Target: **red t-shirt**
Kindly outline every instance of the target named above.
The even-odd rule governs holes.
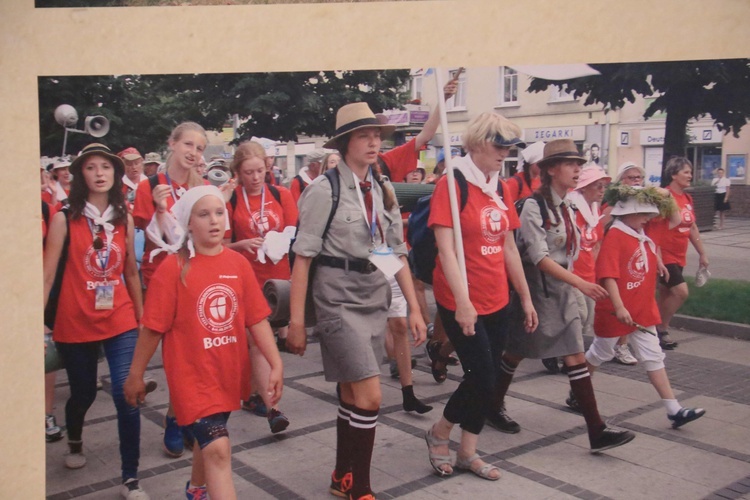
[[[661,217],[651,220],[647,228],[647,233],[661,248],[663,264],[675,264],[685,267],[687,260],[687,251],[691,228],[696,220],[692,198],[687,193],[677,194],[668,187],[677,204],[681,217],[681,221],[679,225],[669,230],[669,220]]]
[[[604,228],[601,218],[595,228],[590,228],[581,213],[577,210],[576,215],[576,223],[581,232],[581,236],[579,254],[577,259],[574,263],[573,273],[590,283],[594,283],[596,279],[594,248],[599,241],[601,241],[604,235]]]
[[[514,202],[520,199],[531,196],[534,191],[538,189],[541,184],[541,181],[539,177],[531,179],[531,185],[527,184],[523,175],[522,172],[518,172],[505,182],[509,185],[511,197],[511,201]]]
[[[619,293],[624,305],[634,321],[642,326],[648,327],[660,324],[661,320],[655,298],[657,267],[656,255],[651,251],[649,245],[645,245],[648,261],[648,273],[641,260],[638,240],[613,227],[607,233],[603,240],[596,264],[596,277],[599,282],[605,278],[616,278]],[[624,324],[617,320],[611,299],[607,298],[596,302],[594,322],[594,329],[597,336],[604,337],[619,337],[630,333],[636,328]]]
[[[41,196],[44,201],[49,205],[54,208],[56,212],[62,209],[62,203],[59,199],[55,205],[51,205],[52,195],[49,191],[46,190],[41,192]]]
[[[217,256],[198,255],[190,259],[184,285],[181,279],[181,268],[178,256],[173,254],[166,257],[153,276],[144,309],[143,325],[156,332],[163,333],[162,357],[172,402],[179,425],[187,425],[200,418],[217,413],[240,409],[240,401],[249,398],[251,369],[245,329],[262,321],[271,313],[258,284],[251,267],[243,257],[230,249],[224,248]]]
[[[508,281],[505,266],[503,247],[507,233],[519,227],[520,223],[514,205],[507,201],[508,211],[500,210],[494,202],[476,186],[468,184],[468,200],[460,215],[470,299],[478,314],[490,314],[503,308],[508,302]],[[437,226],[453,227],[448,192],[447,177],[443,177],[438,182],[431,199],[428,226],[433,229]],[[436,301],[445,308],[456,311],[455,299],[444,275],[439,256],[433,274],[433,289]],[[503,182],[503,200],[511,200],[508,185]],[[459,208],[461,203],[459,187],[456,185]]]
[[[277,201],[270,191],[266,188],[263,222],[261,219],[261,195],[247,196],[250,212],[245,202],[242,186],[235,188],[236,206],[232,211],[230,220],[235,242],[236,241],[260,237],[270,231],[283,232],[285,227],[297,225],[298,211],[297,206],[289,190],[280,186],[276,186],[279,192],[280,201]],[[256,254],[245,251],[241,253],[251,264],[259,285],[262,286],[269,279],[290,279],[290,266],[288,258],[283,258],[275,265],[268,257],[265,264],[258,261]],[[261,224],[263,229],[262,234],[260,230]]]
[[[403,182],[409,172],[416,169],[419,155],[416,149],[416,137],[403,144],[383,153],[379,153],[379,157],[385,162],[390,172],[390,182]]]
[[[108,260],[106,256],[107,244],[103,232],[98,234],[104,243],[103,249],[97,252],[93,247],[93,237],[88,218],[82,216],[69,221],[70,240],[66,265],[61,286],[53,336],[55,341],[77,343],[103,340],[133,329],[137,327],[135,310],[122,277],[127,253],[126,237],[127,227],[123,224],[116,224]],[[101,285],[114,287],[114,300],[112,309],[95,309],[96,297],[96,288]]]
[[[295,203],[296,204],[301,196],[303,190],[308,184],[303,181],[299,176],[295,176],[291,181],[289,189]]]
[[[134,206],[132,212],[134,223],[136,228],[145,230],[148,225],[155,214],[155,207],[149,179],[145,179],[138,184]],[[150,252],[157,247],[147,236],[145,239],[145,247],[140,270],[144,287],[148,287],[150,279],[156,269],[166,256],[166,252],[159,253],[151,262]],[[177,190],[181,188],[188,190],[190,187],[186,184],[177,184],[173,182],[173,195],[167,197],[167,210],[170,210],[178,198]],[[158,173],[158,184],[168,184],[164,173]],[[208,180],[203,182],[208,185]]]

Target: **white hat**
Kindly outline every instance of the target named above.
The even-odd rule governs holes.
[[[645,169],[633,162],[625,162],[619,167],[616,175],[613,182],[621,182],[625,172],[631,169],[637,169],[645,179],[646,174]]]
[[[306,156],[309,162],[321,162],[325,157],[327,153],[325,149],[321,148],[316,148],[307,154]]]
[[[259,144],[262,146],[267,156],[275,156],[275,149],[277,142],[267,138],[253,136],[250,140]]]
[[[543,157],[545,142],[539,141],[530,145],[521,151],[521,155],[525,163],[530,165],[539,162]]]
[[[659,214],[659,211],[656,205],[647,203],[638,202],[634,196],[624,201],[618,201],[615,205],[611,212],[611,216],[619,216],[631,214],[643,214],[648,213]]]

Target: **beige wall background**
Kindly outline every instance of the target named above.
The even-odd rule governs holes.
[[[0,142],[2,153],[0,211],[4,216],[0,228],[0,337],[1,425],[0,483],[9,498],[43,498],[45,494],[44,440],[42,433],[43,398],[41,256],[38,174],[37,77],[43,75],[264,71],[471,66],[748,57],[750,5],[746,0],[661,0],[615,0],[551,2],[543,0],[479,0],[249,6],[57,9],[35,9],[33,0],[0,1],[0,100],[3,112],[0,122]]]

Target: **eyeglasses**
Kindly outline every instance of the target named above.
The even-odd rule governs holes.
[[[635,181],[639,181],[644,179],[644,176],[637,175],[639,176],[626,176],[625,178],[628,180]]]

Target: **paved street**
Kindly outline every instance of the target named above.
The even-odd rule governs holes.
[[[608,363],[593,377],[601,413],[610,424],[634,431],[638,437],[630,444],[598,455],[590,455],[583,418],[567,409],[564,402],[569,386],[565,375],[548,375],[539,361],[527,360],[520,365],[507,402],[508,411],[523,427],[519,434],[507,435],[486,427],[480,438],[480,454],[504,471],[499,482],[484,481],[466,472],[443,479],[431,474],[423,433],[439,415],[459,380],[460,368],[451,368],[449,379],[441,385],[434,383],[422,347],[415,352],[420,362],[414,372],[415,393],[436,408],[424,416],[402,412],[400,388],[383,367],[383,400],[376,438],[372,479],[378,498],[440,499],[489,498],[545,499],[549,498],[616,499],[651,498],[750,498],[750,342],[675,329],[673,335],[680,343],[678,350],[667,352],[667,369],[679,399],[684,405],[705,407],[707,416],[680,429],[672,431],[662,405],[641,368]],[[286,379],[281,408],[292,420],[288,431],[273,437],[264,419],[239,410],[228,421],[233,452],[234,481],[241,499],[290,498],[330,499],[327,488],[334,461],[336,401],[334,386],[323,379],[318,346],[312,343],[304,359],[283,353]],[[84,498],[93,499],[118,498],[120,483],[115,410],[106,384],[87,416],[83,439],[89,465],[75,472],[64,468],[65,440],[47,445],[47,494],[50,499]],[[149,373],[160,383],[142,411],[140,483],[153,499],[181,499],[190,473],[189,453],[178,459],[167,458],[162,451],[163,419],[167,404],[167,392],[159,354],[153,358]],[[704,233],[714,276],[750,280],[746,258],[750,242],[750,221],[731,220],[724,231]],[[61,424],[68,392],[64,373],[58,379],[56,416]],[[452,434],[455,454],[459,429]],[[685,271],[695,273],[695,263]],[[98,366],[106,373],[106,362]]]

